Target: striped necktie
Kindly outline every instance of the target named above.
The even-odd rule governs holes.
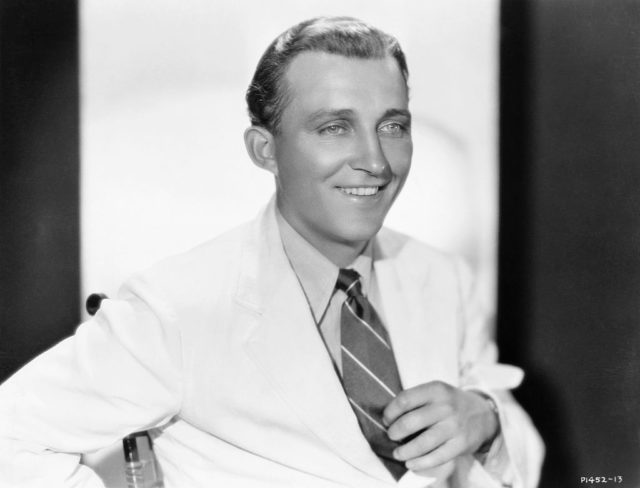
[[[341,313],[341,347],[343,382],[346,393],[359,422],[360,427],[372,448],[394,477],[398,480],[406,471],[404,464],[393,459],[392,452],[399,444],[389,439],[382,422],[383,410],[402,388],[394,356],[387,333],[372,305],[362,293],[359,274],[353,269],[340,269],[336,287],[347,294]]]

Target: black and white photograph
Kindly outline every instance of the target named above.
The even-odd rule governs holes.
[[[279,0],[189,0],[2,0],[0,7],[0,487],[161,488],[250,487],[351,488],[587,488],[599,485],[640,487],[640,0]]]

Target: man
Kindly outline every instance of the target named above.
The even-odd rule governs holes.
[[[403,236],[381,228],[386,214],[401,189],[409,171],[412,149],[406,61],[397,40],[355,19],[323,17],[298,24],[277,38],[262,56],[247,95],[252,124],[244,136],[252,162],[275,175],[276,196],[256,220],[180,256],[173,257],[129,280],[118,300],[106,300],[96,318],[80,326],[77,333],[22,369],[0,389],[1,438],[0,481],[11,486],[101,486],[91,470],[77,464],[78,455],[111,443],[133,431],[158,428],[154,446],[168,487],[242,486],[348,487],[419,486],[535,486],[543,447],[529,420],[506,391],[522,379],[518,369],[495,364],[496,350],[481,322],[473,320],[468,273],[458,261]]]

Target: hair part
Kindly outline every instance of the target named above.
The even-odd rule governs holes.
[[[278,36],[269,46],[260,60],[246,94],[248,112],[252,125],[264,127],[274,134],[278,133],[283,112],[288,102],[284,77],[287,68],[295,56],[305,51],[322,52],[353,58],[368,59],[380,59],[390,56],[396,60],[405,82],[408,80],[408,69],[405,56],[396,38],[366,23],[352,17],[319,17],[299,23]]]

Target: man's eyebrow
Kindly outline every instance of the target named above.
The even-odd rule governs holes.
[[[307,119],[309,123],[313,123],[321,119],[329,118],[327,119],[336,118],[349,118],[353,116],[354,112],[350,109],[321,109],[312,113]]]
[[[384,114],[382,118],[386,118],[396,116],[400,116],[404,117],[408,119],[408,121],[411,121],[411,114],[409,110],[403,109],[388,109]]]

